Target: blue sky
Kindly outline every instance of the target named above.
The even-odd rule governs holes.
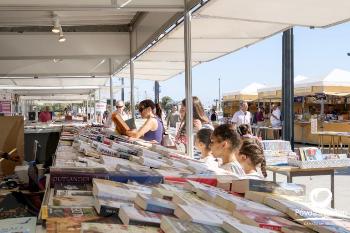
[[[281,82],[281,54],[282,34],[279,34],[249,47],[210,62],[201,64],[193,69],[193,95],[197,95],[202,101],[205,106],[213,105],[213,100],[218,98],[218,78],[221,77],[221,93],[239,90],[253,82],[259,82],[268,85],[279,85]],[[302,75],[309,77],[313,77],[326,76],[333,68],[338,68],[350,70],[350,57],[347,56],[347,52],[350,52],[350,22],[327,29],[294,28],[294,70],[295,76]],[[161,87],[161,97],[166,95],[171,97],[176,100],[182,100],[185,96],[185,92],[184,75],[182,74],[171,79],[160,83]],[[135,84],[138,88],[135,94],[137,100],[137,93],[140,100],[147,98],[154,98],[154,81],[136,80]]]

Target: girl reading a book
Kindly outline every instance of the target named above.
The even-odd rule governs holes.
[[[244,139],[237,155],[237,159],[244,171],[246,175],[246,178],[253,179],[262,179],[267,177],[266,168],[266,163],[265,158],[263,153],[263,149],[261,144],[257,139],[252,138],[252,139]],[[260,166],[260,169],[257,168]]]
[[[193,123],[194,131],[196,132],[202,128],[208,128],[213,130],[213,126],[211,125],[209,120],[205,113],[203,106],[201,102],[198,97],[194,96],[193,99]],[[187,151],[187,139],[188,135],[186,135],[186,99],[183,99],[181,105],[179,113],[180,115],[181,122],[175,138],[175,143],[178,150],[185,152]]]
[[[239,134],[234,130],[230,124],[224,124],[217,127],[214,131],[211,137],[211,149],[214,157],[222,159],[222,164],[220,168],[231,172],[235,175],[240,178],[245,176],[245,172],[238,160],[237,157],[241,144],[241,138]]]
[[[200,160],[205,162],[206,163],[210,166],[218,167],[218,162],[216,158],[212,155],[210,147],[211,137],[213,130],[204,128],[198,131],[196,135],[195,145],[196,149],[200,152]]]
[[[126,131],[126,135],[130,137],[137,138],[141,138],[142,136],[144,140],[159,143],[161,143],[163,135],[164,129],[161,115],[162,113],[160,106],[155,104],[152,100],[147,99],[142,101],[139,104],[139,112],[141,116],[143,119],[147,119],[146,121],[140,129],[136,131]]]

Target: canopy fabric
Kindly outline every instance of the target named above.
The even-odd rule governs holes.
[[[263,1],[257,0],[210,0],[202,7],[193,13],[191,28],[192,30],[192,65],[195,66],[202,63],[207,62],[238,50],[249,46],[294,26],[321,27],[328,27],[336,24],[345,22],[350,19],[350,12],[346,9],[350,6],[350,2],[346,0],[325,1],[311,0],[307,1],[301,0],[290,1],[284,0],[267,0]],[[184,27],[182,22],[166,35],[162,34],[159,42],[154,44],[144,53],[135,60],[134,70],[135,78],[153,80],[163,81],[182,73],[184,70]],[[117,75],[126,78],[130,77],[129,66],[125,66]]]
[[[223,99],[225,101],[252,101],[258,99],[258,93],[257,91],[258,89],[266,87],[266,85],[258,83],[252,83],[250,84],[239,91],[236,91],[224,94]]]
[[[269,86],[271,87],[267,87],[258,89],[258,98],[261,99],[281,99],[282,97],[282,90],[281,86]],[[294,78],[294,86],[297,86],[298,84],[307,82],[310,78],[307,77],[302,75],[299,75]]]
[[[40,0],[2,0],[0,4],[0,89],[10,89],[14,91],[26,89],[26,93],[30,94],[30,87],[46,87],[51,91],[53,86],[61,90],[65,87],[86,86],[97,88],[105,86],[108,78],[114,71],[130,58],[130,28],[133,27],[133,33],[137,33],[137,44],[132,49],[137,52],[143,49],[143,44],[154,39],[154,35],[171,17],[184,10],[184,0],[119,0],[115,1],[107,0],[48,1]],[[66,40],[63,44],[58,41],[59,35],[50,31],[56,23],[60,26]],[[37,94],[35,88],[33,88],[33,95]],[[193,4],[200,0],[192,0]]]

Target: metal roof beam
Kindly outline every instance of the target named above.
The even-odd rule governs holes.
[[[128,24],[125,24],[121,25],[95,25],[73,26],[62,26],[63,32],[129,32],[129,26]],[[0,33],[1,32],[17,32],[21,33],[28,32],[51,32],[52,28],[52,26],[23,26],[19,27],[0,27]],[[4,23],[0,22],[0,26]]]

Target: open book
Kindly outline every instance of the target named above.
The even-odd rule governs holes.
[[[126,135],[126,131],[129,131],[130,129],[130,127],[128,125],[122,118],[118,113],[114,112],[113,112],[111,118],[114,123],[116,127],[116,130],[122,135]]]

